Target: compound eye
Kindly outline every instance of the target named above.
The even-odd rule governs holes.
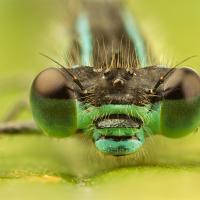
[[[76,129],[76,112],[75,93],[73,89],[73,81],[65,74],[59,69],[55,68],[48,68],[39,74],[35,79],[32,84],[30,100],[33,116],[36,122],[41,129],[46,133],[51,136],[60,137],[65,137],[74,133]]]
[[[70,80],[67,80],[67,78],[64,73],[63,73],[58,69],[54,68],[50,68],[42,72],[38,75],[34,81],[33,86],[33,88],[37,94],[38,95],[45,98],[52,99],[73,99],[74,97],[74,93],[72,88],[72,84]]]
[[[164,99],[175,100],[181,99],[190,100],[191,98],[198,97],[200,96],[200,76],[190,68],[181,68],[183,69],[178,69],[174,71],[172,75],[170,75],[168,79],[165,81],[164,86],[164,90],[163,95]]]

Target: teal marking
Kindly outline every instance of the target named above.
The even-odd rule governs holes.
[[[143,144],[141,141],[137,140],[136,140],[118,141],[118,142],[111,140],[103,139],[99,139],[99,140],[95,142],[95,144],[98,150],[102,152],[107,154],[118,155],[125,155],[133,153],[137,151]]]
[[[144,133],[143,129],[125,128],[106,128],[105,130],[99,129],[94,129],[93,140],[94,138],[95,144],[98,150],[104,153],[114,155],[124,155],[129,154],[135,152],[143,145],[145,141],[144,137]],[[134,139],[114,141],[115,140],[109,139],[101,138],[101,136],[105,136],[106,135],[113,136],[111,135],[117,136],[121,135],[122,136],[138,136],[136,137],[140,139]],[[119,132],[118,133],[118,134],[115,133]]]
[[[130,12],[126,11],[122,12],[122,17],[125,27],[125,29],[127,33],[133,42],[137,57],[141,65],[141,67],[146,67],[148,64],[148,59],[145,44],[143,38],[140,33],[138,29],[137,24]]]
[[[81,52],[81,64],[86,66],[90,66],[90,61],[93,49],[92,48],[92,35],[91,35],[89,23],[88,18],[85,14],[81,14],[78,18],[77,20],[76,29],[79,35],[80,40]]]

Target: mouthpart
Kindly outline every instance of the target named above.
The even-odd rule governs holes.
[[[111,135],[113,136],[101,136],[95,141],[95,145],[99,151],[100,151],[103,153],[112,155],[117,156],[121,156],[130,154],[135,152],[143,145],[143,141],[141,140],[136,136],[115,136]]]
[[[144,143],[142,127],[143,123],[141,119],[123,114],[112,114],[112,115],[101,117],[97,119],[94,123],[96,127],[94,134],[96,136],[94,140],[97,149],[103,153],[112,155],[117,156],[121,156],[130,154],[136,152],[143,144]]]

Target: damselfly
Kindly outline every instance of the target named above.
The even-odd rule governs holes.
[[[190,68],[173,66],[150,65],[149,56],[145,42],[132,15],[118,4],[106,4],[100,1],[91,2],[84,4],[84,12],[77,17],[74,29],[75,39],[71,48],[70,62],[74,64],[67,68],[58,63],[59,68],[49,68],[41,72],[35,79],[32,85],[30,101],[34,118],[39,127],[49,136],[58,137],[67,137],[78,133],[85,134],[93,140],[96,147],[100,152],[117,156],[130,154],[136,152],[145,142],[145,138],[158,134],[169,137],[174,138],[182,137],[190,133],[200,125],[200,76]]]

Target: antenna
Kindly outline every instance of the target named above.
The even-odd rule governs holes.
[[[198,57],[198,55],[192,55],[194,56],[190,56],[184,59],[174,66],[172,67],[174,68],[180,65],[193,58]]]
[[[164,76],[161,76],[157,83],[155,85],[153,89],[154,90],[150,90],[154,93],[162,83],[164,83],[164,81],[165,81],[167,76],[171,73],[172,73],[177,69],[174,67],[168,71]]]
[[[54,59],[45,54],[41,53],[39,53],[40,55],[52,61],[60,66],[68,75],[72,77],[73,81],[79,86],[81,90],[84,90],[84,88],[81,83],[75,75],[73,74],[68,70],[64,66]]]

